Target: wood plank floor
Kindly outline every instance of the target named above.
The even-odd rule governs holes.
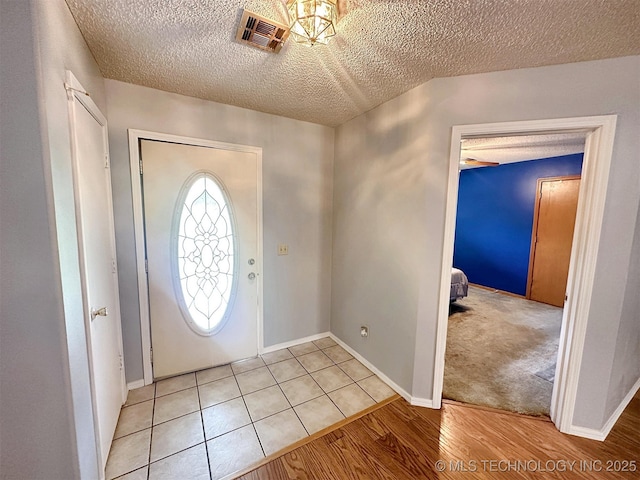
[[[441,410],[413,407],[401,398],[340,428],[295,449],[240,477],[245,480],[308,479],[471,479],[498,478],[511,479],[526,478],[599,479],[640,478],[640,392],[629,405],[605,441],[601,442],[562,434],[547,420],[489,411],[456,404],[445,404]]]

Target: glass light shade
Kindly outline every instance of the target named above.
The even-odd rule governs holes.
[[[312,46],[317,43],[326,44],[330,38],[336,34],[335,27],[337,20],[337,5],[335,0],[289,0],[287,6],[289,13],[291,32],[296,42]]]

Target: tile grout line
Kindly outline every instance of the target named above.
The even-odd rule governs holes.
[[[356,380],[348,373],[338,364],[337,366],[350,378],[356,383],[365,379],[366,379],[376,375],[374,373],[370,371],[371,374],[361,378],[358,380]],[[341,363],[345,363],[347,362],[343,362]]]
[[[325,392],[325,394],[336,408],[343,416],[345,419],[347,416],[329,395],[329,393],[336,391],[345,387],[340,387],[329,392]],[[337,362],[333,361],[333,359],[327,355],[334,363],[334,365],[348,377],[353,383],[357,382],[350,376],[341,368]],[[339,345],[336,342],[335,344],[325,348],[332,348]],[[324,349],[320,350],[324,353]],[[321,387],[320,387],[323,391],[325,390]],[[345,385],[347,386],[351,384]],[[348,361],[350,360],[345,360]],[[340,362],[343,363],[345,362]]]
[[[334,365],[336,366],[352,380],[352,383],[334,390],[331,391],[334,392],[352,384],[356,385],[359,388],[374,402],[374,405],[378,403],[367,391],[358,384],[358,381],[354,380],[350,375],[341,368],[339,364],[334,361]],[[340,408],[326,392],[327,396],[343,415],[346,419],[347,417],[346,413],[341,410]],[[355,359],[352,355],[351,358],[339,363],[344,363],[353,359]],[[366,378],[370,378],[370,377],[375,375],[372,371],[372,375],[370,375],[360,380],[362,380]],[[332,348],[336,345],[329,347],[326,348]]]
[[[256,390],[249,393],[247,395],[255,393],[260,391],[265,390],[274,386],[278,386],[279,389],[283,395],[285,399],[290,406],[291,409],[293,409],[293,406],[280,386],[280,384],[275,377],[266,364],[267,370],[271,376],[275,383],[274,385],[270,385],[261,389]],[[261,421],[265,419],[286,411],[287,409],[265,416],[254,422],[249,412],[249,414],[253,425],[258,421]],[[242,395],[243,401],[245,396],[243,393]],[[264,447],[263,451],[266,457],[266,452],[264,452]],[[258,436],[259,442],[260,440]],[[247,408],[248,411],[248,405]],[[255,424],[254,427],[255,430]],[[257,435],[257,429],[256,432]],[[296,377],[299,378],[301,377]],[[246,406],[246,401],[245,404]],[[304,429],[304,424],[303,427]],[[305,430],[306,432],[306,427]]]
[[[339,362],[327,354],[325,350],[341,346],[337,343],[321,348],[313,340],[312,343],[316,350],[308,351],[296,356],[287,346],[286,350],[291,357],[267,364],[260,354],[253,359],[261,358],[262,364],[238,373],[234,371],[231,363],[200,370],[180,375],[187,375],[190,373],[194,374],[195,385],[184,388],[158,396],[157,381],[154,385],[153,390],[153,403],[151,421],[149,447],[149,452],[146,465],[137,468],[141,468],[147,467],[147,480],[150,478],[151,454],[151,448],[153,441],[153,435],[155,427],[154,420],[156,414],[157,402],[158,398],[160,398],[185,391],[195,387],[198,398],[198,404],[203,434],[203,441],[207,458],[210,480],[212,477],[211,464],[209,456],[203,410],[202,402],[200,396],[200,387],[233,376],[236,385],[240,393],[239,397],[242,398],[245,410],[249,413],[248,406],[246,402],[246,396],[241,390],[237,376],[254,371],[263,367],[267,367],[266,370],[274,381],[289,406],[283,410],[272,414],[260,419],[260,421],[278,414],[291,408],[308,436],[311,435],[295,409],[298,406],[303,405],[324,396],[328,397],[332,405],[346,418],[346,414],[338,406],[328,394],[354,384],[361,390],[372,400],[374,405],[378,403],[368,391],[357,383],[377,375],[367,369],[370,374],[356,381],[341,365],[352,360],[357,360],[352,356]],[[282,388],[282,384],[301,378],[308,375],[310,377],[314,385],[319,388],[322,394],[302,402],[294,407]],[[349,384],[332,390],[328,392],[321,386],[312,374],[334,367],[338,367],[339,371],[346,375],[351,381]],[[270,366],[294,359],[296,360],[295,364],[305,372],[301,375],[290,378],[281,382],[276,379],[270,367]],[[310,354],[320,352],[330,360],[331,364],[311,372],[300,362],[299,357]],[[225,366],[227,364],[232,374],[199,384],[197,373]],[[266,456],[265,450],[256,428],[257,421],[254,421],[249,414],[249,419],[264,456]],[[157,460],[158,461],[166,459],[199,445],[199,443],[176,452]],[[157,425],[161,425],[176,419],[184,417],[196,412],[188,412],[188,413],[163,421]],[[230,399],[210,405],[207,408],[222,404],[238,398],[238,396]],[[245,425],[219,435],[212,438],[217,438],[247,426]],[[144,428],[118,438],[119,439],[144,431]],[[123,406],[125,408],[143,403],[145,400]],[[270,385],[249,393],[252,394],[274,386]],[[126,475],[136,470],[124,473]]]
[[[197,393],[199,410],[202,428],[203,434],[203,441],[205,448],[205,452],[207,460],[208,469],[209,475],[209,479],[212,480],[211,465],[210,458],[209,458],[207,441],[205,425],[203,414],[202,403],[200,397],[199,387],[197,380],[197,376],[195,376]],[[188,447],[191,448],[193,447]]]
[[[207,443],[205,442],[199,442],[195,444],[185,448],[183,448],[175,452],[163,457],[156,460],[153,461],[155,462],[151,462],[148,464],[149,468],[151,464],[156,464],[164,460],[168,459],[186,451],[192,448]],[[191,412],[194,413],[196,412]],[[127,472],[130,473],[132,472]]]
[[[309,375],[323,392],[322,394],[316,397],[307,400],[295,406],[293,406],[282,389],[280,388],[282,392],[290,407],[286,408],[285,409],[271,414],[259,419],[259,420],[254,421],[249,414],[250,422],[252,425],[259,421],[272,417],[290,408],[293,409],[296,414],[301,422],[304,428],[308,431],[304,425],[304,424],[295,410],[296,407],[307,403],[313,400],[315,400],[324,396],[327,396],[329,399],[336,407],[346,418],[346,415],[339,407],[331,398],[329,394],[346,387],[352,385],[357,385],[357,382],[353,380],[348,384],[346,385],[327,392],[315,382],[315,380],[309,373],[304,374]],[[170,457],[202,443],[205,443],[209,440],[215,439],[227,434],[238,430],[248,425],[248,424],[233,429],[206,440],[206,431],[205,434],[205,440],[196,444],[168,455],[148,464],[155,463],[159,461]],[[209,408],[220,405],[239,398],[242,398],[244,404],[248,411],[244,395],[240,395],[204,408]],[[160,423],[154,426],[162,425],[171,421],[196,413],[196,411],[190,412]],[[269,386],[251,393],[255,393],[266,389],[274,386],[281,386],[277,383]],[[359,388],[377,404],[378,402],[369,395],[363,388],[358,385]],[[202,415],[202,407],[199,411],[203,422],[203,430],[204,428],[204,421]],[[291,379],[294,380],[298,378],[302,378],[302,376]],[[374,375],[369,376],[364,378],[369,378]],[[138,431],[133,433],[138,433],[143,430]],[[282,384],[290,381],[289,379]],[[260,438],[258,437],[260,444]],[[126,436],[131,435],[130,433]],[[330,368],[329,366],[325,368]],[[255,425],[254,428],[255,431]],[[208,452],[208,446],[207,449]],[[264,448],[263,451],[264,454]]]
[[[151,421],[151,427],[149,445],[149,452],[147,460],[147,480],[149,480],[150,476],[150,467],[151,449],[153,438],[153,434],[154,426],[153,421],[155,416],[156,400],[157,387],[157,383],[153,383],[154,387],[153,388],[154,395],[153,396],[153,405]]]
[[[323,396],[326,396],[331,402],[338,410],[342,414],[344,418],[347,418],[345,414],[338,406],[329,395],[330,392],[326,392],[324,388],[320,386],[312,374],[329,368],[336,366],[342,371],[336,362],[330,357],[325,353],[326,356],[332,361],[333,365],[326,367],[320,369],[313,372],[309,372],[298,360],[298,362],[307,373],[314,382],[321,390],[323,392]],[[298,417],[303,426],[309,435],[310,435],[308,430],[302,421],[294,407],[292,405],[292,408]],[[357,383],[345,372],[344,372],[347,377],[351,379],[353,383]],[[327,347],[328,348],[332,348],[338,344]],[[323,349],[316,350],[324,353]],[[331,391],[336,391],[343,387],[339,388]],[[294,356],[297,361],[299,357]],[[303,402],[301,405],[308,402]],[[315,398],[321,398],[321,396]],[[315,400],[311,399],[307,401]]]
[[[238,398],[242,398],[246,407],[246,402],[244,399],[244,395],[240,395],[218,403],[206,407],[204,409],[222,405],[222,404],[233,400],[237,400]],[[271,417],[286,410],[285,409],[266,416],[254,422],[250,417],[250,423],[255,423]],[[224,433],[211,438],[210,440],[221,437],[222,436],[233,431],[235,431],[248,425],[248,424],[235,428]],[[194,411],[174,418],[158,424],[156,425],[161,425],[176,419],[186,417],[184,416],[190,415],[197,412]],[[262,389],[250,393],[246,395],[248,395],[271,388],[271,387],[278,386],[277,382],[275,385],[271,385]],[[323,393],[323,395],[327,395],[327,393]],[[301,378],[300,376],[295,378]],[[306,401],[302,403],[308,403]],[[287,399],[285,394],[285,399]],[[290,406],[292,404],[289,402]],[[309,401],[314,399],[310,399]],[[320,398],[316,397],[314,398]],[[308,375],[310,374],[305,374]],[[354,383],[356,382],[351,382]],[[248,411],[248,406],[247,409]],[[293,408],[295,407],[290,407]],[[154,463],[156,462],[151,462]]]
[[[330,392],[325,392],[325,394],[327,397],[343,416],[345,418],[347,418],[347,416],[329,395]],[[340,371],[343,371],[347,377],[355,383],[355,380],[354,380],[345,372],[340,368],[338,364],[334,362],[334,365],[339,368]],[[345,387],[340,387],[331,391],[332,392],[339,390],[340,388],[344,388]],[[325,391],[324,388],[320,387],[323,391]],[[328,347],[326,348],[330,348],[332,347]],[[346,385],[347,386],[351,384]]]
[[[296,411],[291,402],[283,390],[279,382],[274,377],[274,381],[276,381],[276,384],[287,402],[294,413],[303,427],[303,428],[309,437],[309,432]],[[300,378],[302,377],[297,377]]]
[[[149,454],[149,460],[147,464],[148,469],[147,476],[147,480],[149,480],[150,472],[150,467],[152,463],[156,463],[174,456],[198,445],[205,444],[205,450],[207,453],[207,461],[209,465],[208,451],[206,444],[206,434],[204,431],[204,421],[202,417],[202,410],[199,397],[199,391],[197,391],[198,400],[200,408],[199,410],[187,413],[159,423],[153,426],[153,416],[152,419],[152,433],[155,426],[162,425],[174,420],[185,417],[194,413],[199,412],[201,418],[203,429],[203,442],[199,442],[196,444],[187,447],[172,453],[171,454],[158,459],[153,462],[150,462],[151,448]],[[155,413],[155,396],[154,398],[154,415]],[[191,387],[179,391],[183,391],[195,387]],[[210,465],[209,467],[209,474],[211,478],[210,469]],[[161,396],[166,396],[171,394],[167,394]],[[179,392],[172,392],[177,394]]]
[[[330,392],[326,392],[317,382],[314,377],[310,374],[309,374],[312,379],[316,384],[322,390],[323,394],[324,395],[309,400],[306,402],[301,403],[300,405],[302,405],[318,398],[320,398],[323,396],[326,396],[329,400],[338,410],[343,416],[345,419],[346,417],[344,414],[335,403],[328,394]],[[311,435],[311,433],[308,434]],[[329,368],[331,367],[326,367]]]
[[[281,382],[275,379],[275,377],[269,368],[268,369],[269,365],[267,365],[267,369],[276,382],[276,384],[279,388],[290,407],[298,419],[300,423],[309,437],[311,435],[308,430],[295,408],[281,387],[281,383],[285,383],[289,381],[295,380],[297,378],[301,378],[307,375],[311,378],[314,383],[318,386],[323,393],[322,395],[312,398],[296,406],[298,406],[326,395],[342,415],[346,417],[345,415],[333,401],[329,396],[327,392],[319,385],[315,379],[311,374],[312,373],[333,367],[333,366],[337,366],[336,362],[314,343],[317,349],[297,356],[288,348],[287,349],[289,352],[306,373],[297,377],[292,378]],[[299,361],[298,357],[316,352],[322,352],[332,363],[332,365],[311,372]],[[259,420],[265,420],[263,419],[283,412],[277,412],[273,414],[268,416]],[[356,382],[348,376],[345,371],[345,373],[354,383]],[[327,347],[330,348],[335,346],[338,344]],[[283,361],[292,360],[290,359],[282,360]],[[276,363],[281,363],[279,362],[273,362]]]
[[[273,373],[270,368],[269,370],[276,381],[276,383],[283,383],[294,379],[299,378],[309,373],[307,371],[304,367],[298,360],[296,356],[291,356],[293,357],[282,361],[283,362],[286,361],[295,360],[300,367],[306,372],[305,374],[290,378],[281,382],[278,381],[273,374]],[[276,362],[272,365],[274,365],[281,362]]]
[[[245,397],[240,389],[240,386],[234,373],[233,375],[239,390],[241,394],[240,397],[242,400],[246,410],[249,417],[250,423],[256,436],[264,457],[266,457],[266,455],[262,441],[259,436],[252,417],[247,404],[246,403]],[[229,433],[228,431],[224,434]],[[243,428],[242,426],[238,428]],[[221,436],[225,434],[219,435]]]
[[[342,411],[332,398],[329,395],[329,393],[339,390],[340,388],[344,388],[345,387],[340,387],[331,391],[332,392],[326,392],[321,386],[320,388],[324,391],[325,391],[325,394],[327,397],[343,416],[345,418],[347,418],[346,414]],[[352,381],[353,379],[346,374],[346,372],[344,372]],[[339,367],[336,363],[335,366]],[[350,385],[349,383],[347,386]]]

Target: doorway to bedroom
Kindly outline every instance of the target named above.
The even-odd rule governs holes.
[[[453,267],[460,270],[452,276],[451,301],[449,311],[444,368],[443,399],[536,416],[549,416],[557,361],[565,295],[586,137],[586,132],[471,138],[462,139],[453,260]]]

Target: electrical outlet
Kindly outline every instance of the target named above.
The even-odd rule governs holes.
[[[362,337],[368,337],[369,335],[369,330],[368,326],[361,326],[361,328],[360,333]]]
[[[278,255],[288,255],[288,245],[286,244],[279,244],[278,247]]]

